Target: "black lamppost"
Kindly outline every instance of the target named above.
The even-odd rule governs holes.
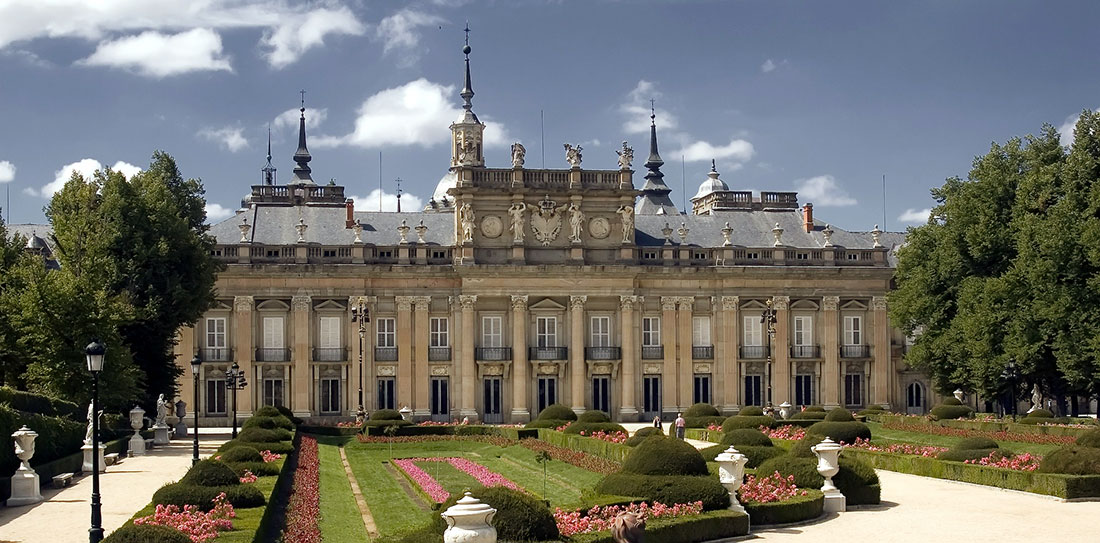
[[[193,404],[194,418],[193,441],[193,455],[192,464],[195,465],[199,460],[199,410],[200,404],[199,399],[200,389],[199,385],[202,360],[197,355],[191,359],[191,370],[193,375],[194,389]]]
[[[1014,360],[1010,360],[1007,364],[1002,375],[1002,377],[1008,381],[1009,387],[1009,396],[1010,394],[1009,406],[1012,412],[1013,422],[1016,422],[1016,418],[1018,410],[1018,404],[1016,396],[1016,384],[1019,377],[1019,373]]]
[[[103,539],[104,533],[102,526],[101,506],[99,488],[99,461],[98,414],[99,410],[98,401],[98,382],[99,374],[103,368],[105,347],[98,339],[94,339],[85,349],[87,364],[88,368],[92,375],[93,382],[92,401],[92,484],[91,507],[91,526],[89,530],[89,542],[97,543]]]
[[[244,389],[247,385],[245,374],[241,371],[238,363],[234,362],[229,370],[226,371],[226,385],[228,389],[232,391],[232,430],[231,435],[234,440],[237,436],[237,391]]]
[[[775,325],[777,320],[773,306],[773,299],[766,300],[766,308],[763,312],[761,321],[766,327],[766,332],[768,336],[767,355],[767,364],[766,368],[767,374],[767,405],[771,406],[773,401],[772,394],[772,347],[775,331]]]
[[[358,323],[359,343],[359,353],[358,357],[359,367],[358,392],[358,408],[356,414],[356,418],[357,424],[361,424],[365,421],[366,413],[364,403],[363,387],[364,375],[364,355],[363,350],[365,335],[367,331],[366,325],[370,322],[370,314],[363,297],[359,297],[355,306],[351,308],[352,322]]]

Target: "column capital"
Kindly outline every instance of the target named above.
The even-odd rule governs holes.
[[[876,311],[883,311],[887,310],[888,305],[887,300],[885,296],[873,296],[871,303],[872,309]]]
[[[426,311],[430,309],[431,296],[413,296],[412,299],[416,311]]]
[[[693,296],[681,296],[677,297],[677,301],[678,307],[680,311],[692,311],[694,307],[695,297]]]
[[[620,308],[623,310],[632,310],[641,303],[640,296],[620,296]]]
[[[823,309],[827,311],[834,311],[838,310],[840,300],[839,296],[823,296]]]
[[[292,311],[309,311],[312,306],[312,301],[310,296],[304,295],[296,295],[292,297]]]
[[[477,295],[458,295],[459,304],[461,305],[462,310],[470,310],[472,311],[475,307],[477,299]]]
[[[775,296],[772,298],[774,309],[779,310],[788,310],[789,308],[790,299],[789,296]]]
[[[579,309],[583,309],[587,301],[587,295],[582,295],[580,296],[570,296],[570,307],[575,310]]]
[[[242,313],[252,311],[254,303],[254,296],[236,296],[234,299],[234,311]]]
[[[353,307],[357,306],[361,304],[366,305],[370,305],[376,303],[378,297],[374,296],[349,296],[348,300],[348,304],[349,310]]]
[[[511,306],[513,310],[526,310],[528,302],[528,295],[511,295],[510,300]]]
[[[410,296],[395,296],[395,302],[398,311],[411,311],[414,297]]]
[[[660,299],[660,304],[663,311],[675,311],[678,299],[678,297],[668,296],[661,296]]]
[[[739,303],[739,296],[720,296],[721,309],[724,311],[734,311],[738,309]]]

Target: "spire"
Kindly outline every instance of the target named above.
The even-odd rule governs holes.
[[[262,182],[266,185],[274,185],[276,180],[276,168],[272,165],[271,144],[271,130],[269,124],[268,129],[268,138],[267,147],[266,164],[262,170]]]
[[[663,177],[659,169],[664,163],[659,154],[658,149],[658,143],[655,125],[655,111],[654,100],[651,99],[651,130],[650,153],[645,165],[649,169],[651,173],[655,172],[658,176]],[[646,178],[649,179],[649,173],[647,173]]]
[[[471,100],[474,95],[471,82],[470,63],[469,55],[471,48],[469,45],[469,35],[470,29],[467,21],[466,26],[464,30],[465,34],[465,44],[462,50],[465,56],[465,73],[464,86],[460,94],[464,101],[463,109],[467,111],[471,111],[472,105]]]
[[[637,207],[637,214],[680,214],[669,197],[671,190],[663,180],[664,175],[659,169],[664,163],[659,154],[655,122],[655,110],[654,101],[651,99],[651,131],[650,154],[644,165],[647,169],[644,186],[642,188],[642,198]]]
[[[306,143],[304,95],[305,91],[300,91],[302,97],[300,111],[300,121],[298,143],[298,148],[293,157],[297,165],[294,169],[294,184],[315,184],[311,177],[311,170],[308,165],[311,160],[311,156],[307,148]]]

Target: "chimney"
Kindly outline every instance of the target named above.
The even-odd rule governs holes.
[[[804,229],[806,233],[812,232],[814,227],[813,210],[813,203],[807,203],[802,207],[803,215],[803,223]]]
[[[346,223],[345,228],[351,228],[355,225],[354,212],[354,201],[351,199],[346,199],[345,203],[346,209]]]

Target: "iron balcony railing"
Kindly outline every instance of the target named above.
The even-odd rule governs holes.
[[[714,348],[711,344],[706,346],[692,346],[692,358],[698,360],[710,360],[714,358]]]
[[[529,360],[566,360],[568,355],[568,351],[567,347],[529,347]]]
[[[652,346],[644,346],[643,344],[642,348],[642,359],[664,359],[664,350],[662,345]]]
[[[450,347],[429,347],[428,356],[429,361],[449,361],[452,357]]]
[[[343,348],[313,348],[313,361],[336,362],[340,362],[347,361],[347,349]]]
[[[291,350],[288,348],[257,348],[256,350],[255,357],[256,361],[271,362],[283,362],[290,361],[290,356]]]
[[[843,345],[841,348],[841,358],[870,358],[870,345]]]
[[[585,357],[589,360],[617,360],[621,359],[621,347],[599,346],[597,347],[585,347]]]
[[[740,346],[740,359],[761,359],[766,358],[767,352],[767,348],[764,346]]]
[[[375,347],[374,352],[374,359],[377,361],[398,361],[398,347]]]
[[[512,347],[475,347],[475,359],[483,361],[503,361],[512,360]]]
[[[791,358],[820,358],[820,347],[815,345],[796,345],[791,347]]]
[[[233,350],[228,348],[204,348],[200,350],[200,357],[203,362],[220,362],[231,361],[233,358]]]

